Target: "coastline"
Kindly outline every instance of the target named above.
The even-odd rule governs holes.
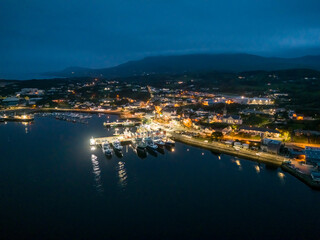
[[[263,155],[257,155],[255,151],[249,150],[237,150],[230,146],[230,147],[218,142],[206,142],[199,140],[185,137],[181,135],[173,133],[171,133],[172,137],[175,141],[181,142],[186,144],[202,148],[218,152],[243,158],[263,163],[268,164],[279,166],[281,166],[284,161],[289,159],[279,156],[267,153],[263,153]]]
[[[307,185],[311,188],[315,190],[320,190],[320,182],[314,181],[311,176],[304,174],[300,173],[293,169],[288,166],[285,161],[288,161],[288,158],[267,153],[260,153],[264,155],[257,155],[255,151],[247,150],[236,150],[232,147],[226,146],[224,144],[216,142],[209,143],[199,140],[186,137],[178,134],[172,133],[172,138],[177,141],[193,146],[198,147],[209,150],[242,158],[262,163],[276,166],[281,168],[282,170],[287,172],[301,181]]]
[[[285,163],[281,165],[281,168],[285,171],[289,173],[313,189],[318,190],[320,190],[320,182],[314,181],[311,176],[304,174],[299,172],[294,169],[291,168],[286,164]]]

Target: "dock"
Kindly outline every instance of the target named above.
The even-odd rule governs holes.
[[[304,174],[301,172],[297,171],[297,170],[292,168],[289,164],[285,163],[283,164],[282,164],[281,168],[285,171],[289,173],[300,180],[313,189],[320,190],[320,182],[316,181],[314,181],[310,175]]]
[[[141,122],[139,121],[123,121],[119,122],[105,122],[102,124],[106,127],[132,127],[141,125]]]
[[[116,140],[117,139],[122,143],[120,144],[127,145],[125,144],[130,144],[132,140],[132,138],[126,138],[120,135],[117,135],[113,136],[105,137],[95,138],[91,138],[90,140],[90,144],[92,145],[101,146],[104,142],[108,142],[110,143]]]

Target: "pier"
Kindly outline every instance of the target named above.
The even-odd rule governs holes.
[[[289,164],[285,163],[283,163],[281,167],[283,170],[289,173],[300,180],[306,184],[310,187],[317,190],[320,190],[320,182],[313,180],[311,176],[298,171],[296,170],[298,169],[291,168]]]
[[[131,127],[138,126],[142,123],[139,121],[123,121],[119,122],[118,121],[114,122],[105,122],[102,124],[106,127]]]
[[[120,135],[116,135],[116,136],[103,137],[97,138],[91,138],[90,141],[90,145],[101,146],[104,142],[108,142],[111,143],[117,139],[122,143],[120,144],[127,145],[125,144],[130,144],[133,138],[124,138],[124,137]]]

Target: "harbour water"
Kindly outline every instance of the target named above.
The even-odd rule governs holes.
[[[311,239],[318,239],[319,233],[320,192],[311,189],[294,177],[280,169],[226,155],[218,155],[205,150],[177,143],[174,152],[148,154],[146,158],[141,158],[128,146],[123,148],[123,158],[113,155],[111,159],[107,159],[100,149],[90,150],[89,140],[92,136],[101,137],[112,135],[113,131],[103,127],[103,122],[107,120],[106,116],[94,116],[87,125],[55,120],[49,117],[36,117],[34,124],[25,126],[20,123],[0,123],[0,183],[1,187],[0,204],[0,239],[18,238],[23,239],[71,238],[82,239]],[[110,116],[109,121],[115,120],[117,116]]]

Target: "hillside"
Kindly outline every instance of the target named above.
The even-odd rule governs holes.
[[[50,75],[68,77],[81,77],[88,76],[95,77],[102,76],[107,78],[118,77],[122,77],[152,74],[180,74],[188,72],[220,71],[229,72],[255,71],[262,70],[266,71],[301,68],[307,68],[316,70],[320,70],[320,56],[307,56],[296,58],[275,58],[263,57],[255,55],[245,54],[194,54],[192,55],[168,56],[163,56],[147,57],[141,60],[127,62],[111,68],[95,69],[72,67],[59,72],[50,73]]]

